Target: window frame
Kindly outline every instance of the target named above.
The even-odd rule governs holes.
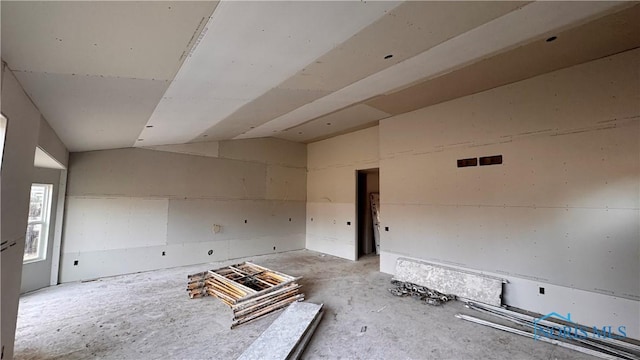
[[[5,114],[0,112],[0,170],[2,167],[2,165],[4,153],[4,149],[6,141],[6,136],[8,124],[8,118],[4,115]]]
[[[28,227],[37,224],[41,224],[40,237],[36,257],[29,258],[25,258],[26,254],[23,254],[23,264],[33,263],[46,260],[47,258],[47,249],[49,241],[50,224],[53,192],[53,184],[33,183],[30,187],[41,186],[44,188],[44,197],[43,206],[44,212],[42,215],[41,220],[34,221],[28,220],[27,228],[25,231],[25,251],[27,241]],[[30,204],[29,208],[31,208],[31,195],[30,198]]]

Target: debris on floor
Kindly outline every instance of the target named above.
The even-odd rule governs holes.
[[[232,308],[234,316],[232,328],[259,318],[272,312],[283,308],[294,302],[304,301],[304,294],[298,292],[301,286],[296,282],[301,278],[288,275],[248,262],[242,263],[204,272],[188,275],[187,292],[191,298],[210,296],[216,297]]]
[[[322,304],[294,302],[252,343],[237,360],[267,359],[272,360],[299,359],[322,317],[324,313]]]
[[[507,283],[507,280],[483,274],[413,259],[403,258],[398,258],[396,263],[394,280],[408,282],[433,289],[445,294],[455,294],[458,298],[462,298],[491,305],[498,306],[502,305],[502,294],[503,284]]]
[[[544,316],[537,318],[523,313],[489,305],[467,302],[465,306],[480,313],[498,318],[519,325],[517,328],[463,314],[456,314],[456,318],[486,326],[553,344],[587,354],[605,359],[640,359],[640,346],[617,338],[612,334],[604,336],[592,332],[592,329],[571,323],[562,323],[546,320]],[[529,327],[530,331],[520,329]]]
[[[437,306],[448,301],[456,299],[455,295],[450,295],[444,294],[426,287],[407,282],[396,280],[392,280],[391,283],[396,287],[388,289],[391,294],[402,297],[409,296],[417,298],[422,301],[426,302],[427,304]]]

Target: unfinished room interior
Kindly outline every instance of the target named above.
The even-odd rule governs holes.
[[[495,1],[1,1],[0,189],[1,215],[1,359],[640,359],[640,2],[617,1],[523,2]]]

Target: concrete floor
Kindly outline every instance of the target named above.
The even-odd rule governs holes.
[[[15,359],[235,359],[275,320],[279,312],[229,331],[232,318],[231,310],[215,298],[189,299],[185,290],[187,274],[244,261],[240,259],[228,262],[190,266],[107,278],[85,283],[68,283],[24,295],[20,302],[15,353]],[[359,359],[584,359],[590,357],[573,351],[457,319],[454,315],[460,312],[480,316],[457,302],[451,302],[439,307],[425,305],[414,299],[394,297],[388,293],[391,276],[378,272],[378,257],[369,257],[353,262],[305,250],[286,253],[254,257],[246,259],[291,275],[303,276],[302,285],[308,301],[325,304],[325,314],[304,355],[307,359],[336,358]]]

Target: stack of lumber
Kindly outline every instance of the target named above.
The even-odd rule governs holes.
[[[187,291],[191,299],[206,296],[212,296],[216,297],[232,308],[234,316],[232,328],[283,308],[294,302],[304,300],[304,294],[298,292],[301,286],[296,282],[300,279],[248,262],[242,263],[204,272],[188,275]]]

